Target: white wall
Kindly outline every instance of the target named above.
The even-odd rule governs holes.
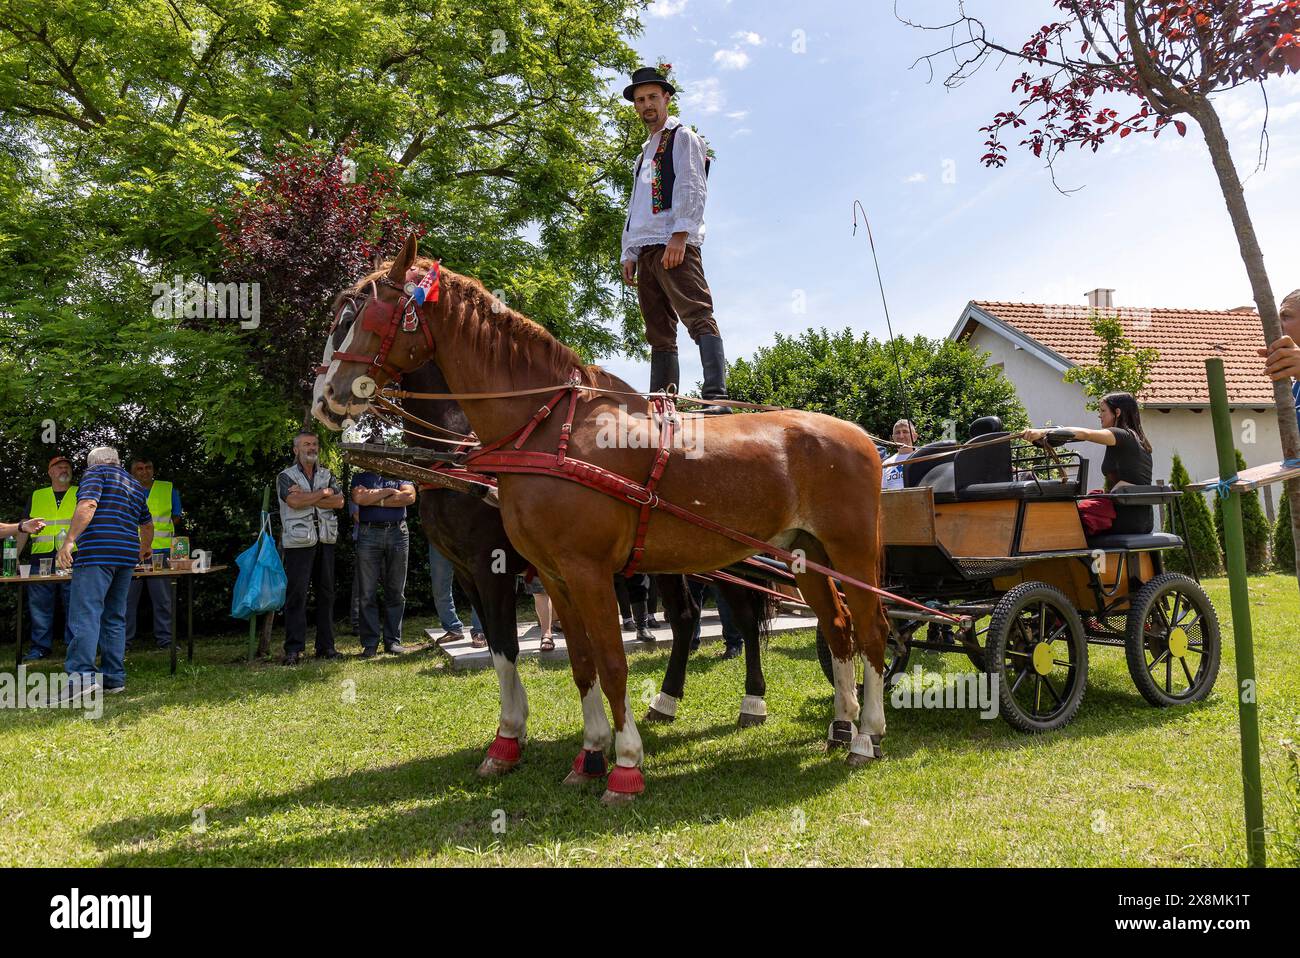
[[[1001,363],[1035,426],[1100,426],[1095,413],[1087,409],[1087,401],[1081,385],[1064,383],[1059,372],[985,327],[979,325],[968,340],[973,348],[990,353],[989,364]],[[1178,407],[1165,414],[1154,407],[1143,407],[1143,426],[1153,446],[1153,479],[1169,480],[1173,455],[1178,453],[1194,482],[1219,475],[1209,405],[1200,414]],[[1282,457],[1276,411],[1270,408],[1261,411],[1240,408],[1232,412],[1235,440],[1249,467],[1279,461]],[[1105,449],[1094,444],[1077,444],[1070,447],[1089,460],[1089,484],[1093,489],[1102,486],[1101,465]]]

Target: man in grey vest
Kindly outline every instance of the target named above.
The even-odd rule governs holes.
[[[334,512],[344,507],[344,498],[328,469],[318,465],[319,443],[314,433],[300,432],[294,440],[295,463],[278,475],[277,486],[282,533],[281,543],[287,582],[285,606],[285,639],[283,665],[296,665],[305,650],[307,592],[314,585],[316,602],[315,654],[317,658],[334,659],[342,657],[335,647],[333,625],[335,544],[338,536],[338,520]]]
[[[622,271],[625,284],[636,285],[647,338],[652,350],[650,391],[659,391],[671,385],[680,386],[677,334],[679,320],[699,347],[703,369],[702,399],[726,399],[726,366],[723,344],[714,316],[711,294],[703,270],[700,249],[705,234],[704,213],[707,191],[708,151],[701,137],[667,112],[675,89],[658,69],[646,67],[637,70],[622,95],[634,105],[649,134],[635,163],[629,211],[622,240]],[[705,412],[728,412],[727,406],[704,407]]]

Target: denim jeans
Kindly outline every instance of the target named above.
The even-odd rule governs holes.
[[[51,582],[36,584],[28,587],[27,597],[29,605],[31,654],[38,653],[48,655],[52,650],[54,620],[58,605],[62,604],[66,619],[68,619],[70,582]],[[65,625],[64,637],[65,645],[70,644],[71,624],[69,620]]]
[[[386,647],[400,642],[405,601],[404,591],[408,564],[409,534],[405,521],[391,526],[362,523],[356,545],[356,574],[359,585],[360,641],[364,649],[377,649],[381,630],[378,591],[381,585],[384,593],[383,606],[382,639]]]
[[[727,648],[742,648],[744,640],[743,633],[736,627],[730,606],[716,588],[711,585],[696,581],[692,581],[688,584],[692,594],[701,608],[701,619],[697,622],[693,638],[693,646],[699,642],[700,638],[705,599],[710,592],[714,597],[722,628],[724,643]]]
[[[126,603],[133,571],[131,566],[106,567],[74,565],[70,584],[69,613],[70,636],[64,670],[70,675],[92,676],[95,672],[95,657],[98,649],[105,684],[109,686],[125,684],[124,652]]]
[[[452,563],[430,543],[429,548],[429,559],[432,587],[436,609],[441,627],[446,631],[458,633],[463,631],[464,626],[457,613],[454,597],[454,569]],[[482,627],[476,610],[471,609],[472,615],[472,629],[481,633]]]
[[[146,582],[153,613],[153,636],[159,648],[168,648],[173,640],[173,618],[171,579],[164,577],[150,577],[148,578],[132,579],[127,599],[125,635],[128,646],[135,638],[137,628],[138,608]]]

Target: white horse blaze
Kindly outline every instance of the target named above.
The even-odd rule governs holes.
[[[583,748],[588,751],[603,751],[610,745],[612,738],[611,728],[605,710],[599,682],[595,681],[582,698],[582,707],[584,726]]]
[[[497,653],[492,653],[492,661],[498,677],[501,707],[499,722],[499,733],[502,737],[518,739],[522,745],[526,740],[526,725],[528,713],[527,696],[515,664],[511,662],[504,656]]]

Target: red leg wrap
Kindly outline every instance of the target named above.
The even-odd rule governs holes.
[[[645,788],[645,782],[641,770],[635,767],[627,767],[616,765],[608,776],[607,789],[612,792],[632,794],[641,794]]]
[[[506,738],[500,735],[499,730],[487,753],[489,758],[507,762],[516,762],[520,759],[521,749],[518,739]]]
[[[605,755],[603,751],[590,751],[583,749],[576,757],[573,764],[573,772],[591,777],[602,777],[606,774],[607,768]]]

